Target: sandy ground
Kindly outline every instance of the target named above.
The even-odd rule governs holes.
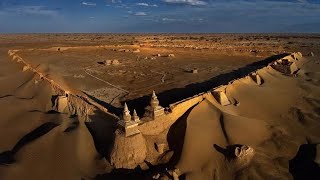
[[[62,84],[77,90],[82,91],[117,108],[122,107],[123,102],[128,101],[144,96],[149,95],[154,89],[158,92],[162,92],[177,88],[182,88],[189,84],[199,83],[210,80],[214,76],[234,70],[259,60],[264,57],[249,56],[238,54],[230,55],[223,53],[212,52],[208,50],[190,50],[175,48],[158,48],[142,47],[134,45],[117,47],[113,46],[95,47],[73,47],[57,50],[60,47],[45,49],[36,49],[20,51],[18,54],[34,67],[39,67],[43,73]],[[107,60],[113,60],[115,59],[119,61],[119,65],[107,65],[103,63]],[[140,53],[125,52],[119,51],[122,50],[132,50],[139,49]],[[160,57],[173,53],[175,57]],[[191,72],[195,68],[199,71],[195,74]],[[154,56],[158,54],[162,56]]]
[[[264,81],[263,86],[256,86],[243,81],[235,82],[227,88],[227,96],[235,98],[241,105],[234,107],[230,106],[222,107],[213,99],[208,99],[195,106],[186,120],[187,125],[182,154],[179,162],[177,166],[182,173],[186,173],[187,179],[246,179],[250,178],[257,179],[289,179],[293,177],[288,170],[288,164],[292,170],[299,165],[295,170],[299,172],[291,172],[298,180],[301,176],[295,174],[303,173],[303,166],[311,166],[307,163],[303,164],[288,163],[296,154],[301,144],[318,144],[320,135],[318,130],[320,126],[319,117],[319,72],[315,73],[311,73],[311,71],[319,71],[319,59],[313,58],[317,63],[311,60],[304,64],[297,77],[292,77],[284,76],[278,72],[265,69],[258,71]],[[229,146],[238,144],[246,145],[254,149],[253,157],[233,158],[225,153]],[[304,174],[306,178],[315,179],[309,174]],[[317,157],[315,154],[313,160]],[[312,152],[303,152],[308,153],[312,154]],[[225,160],[229,158],[232,160]]]
[[[94,177],[97,172],[95,161],[100,157],[95,149],[92,137],[89,132],[83,121],[80,117],[71,117],[66,114],[52,113],[48,112],[48,108],[51,104],[51,96],[55,94],[49,83],[42,81],[32,72],[22,72],[22,66],[16,63],[11,62],[5,51],[1,50],[0,62],[1,64],[1,88],[1,116],[1,131],[0,146],[1,152],[0,179],[79,179],[82,177]],[[66,131],[75,121],[80,125],[74,130]],[[17,163],[6,165],[10,160]]]
[[[263,80],[263,84],[258,85],[251,80],[245,78],[235,81],[227,86],[226,95],[236,105],[221,106],[213,96],[208,96],[202,101],[182,114],[171,127],[156,135],[143,135],[147,148],[147,159],[152,159],[155,144],[161,139],[168,144],[168,152],[173,152],[173,157],[169,156],[167,160],[152,162],[148,169],[122,170],[110,166],[108,153],[105,153],[106,147],[112,146],[113,124],[107,119],[102,117],[99,112],[92,116],[93,121],[91,125],[85,122],[85,117],[56,112],[48,111],[52,105],[52,96],[56,94],[55,89],[47,82],[43,80],[32,71],[23,71],[23,66],[15,61],[11,61],[7,54],[9,49],[49,48],[51,46],[64,45],[61,41],[56,41],[55,36],[37,35],[38,40],[43,41],[36,45],[26,36],[22,36],[22,42],[15,44],[12,36],[1,35],[2,42],[0,52],[0,179],[135,179],[150,179],[158,177],[165,179],[180,175],[180,179],[320,179],[319,170],[320,114],[320,61],[317,52],[318,44],[311,48],[301,47],[315,52],[315,57],[307,56],[299,60],[299,70],[296,75],[285,75],[269,67],[257,71]],[[57,67],[65,65],[58,62],[48,77],[52,77],[64,87],[77,91],[78,87],[67,81],[61,73],[66,72],[72,65],[60,69]],[[308,43],[313,36],[309,35],[302,41],[302,36],[288,39],[295,39],[293,49]],[[46,54],[37,62],[30,59],[30,63],[41,64],[40,69],[46,72],[49,63],[45,63],[45,56],[51,54]],[[79,43],[79,36],[69,37],[65,46]],[[250,60],[243,64],[239,63],[237,67],[262,58],[244,53]],[[84,40],[87,44],[102,43],[94,41],[89,35],[88,40]],[[137,36],[146,43],[149,37]],[[265,44],[253,49],[264,49]],[[209,78],[213,74],[207,73],[204,77]],[[30,57],[24,55],[27,60],[35,54],[30,53]],[[240,51],[236,51],[232,56],[239,55]],[[274,53],[269,52],[260,56],[268,57],[268,53]],[[259,35],[248,39],[255,38],[260,39]],[[234,36],[228,37],[233,40]],[[191,42],[182,41],[186,44]],[[308,54],[306,49],[304,55]]]

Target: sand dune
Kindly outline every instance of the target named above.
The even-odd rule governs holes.
[[[161,118],[141,123],[138,128],[140,134],[125,137],[116,124],[118,117],[110,113],[108,109],[82,93],[64,83],[63,78],[56,75],[46,73],[48,68],[45,63],[35,67],[19,56],[15,50],[9,50],[7,56],[0,55],[0,111],[1,115],[0,128],[0,179],[135,179],[147,179],[154,178],[173,179],[178,177],[188,179],[289,179],[303,177],[309,178],[319,176],[320,111],[320,66],[317,57],[303,57],[301,53],[293,53],[245,76],[190,98],[172,104]],[[73,47],[60,48],[60,51],[69,51]],[[57,51],[56,47],[48,50]],[[95,48],[95,46],[85,48]]]
[[[0,79],[2,87],[0,95],[1,108],[0,112],[2,115],[0,123],[1,129],[0,134],[0,179],[79,179],[83,177],[93,177],[99,172],[98,169],[100,156],[96,151],[92,137],[84,123],[83,117],[74,116],[48,111],[51,107],[51,97],[57,93],[55,88],[47,81],[40,78],[37,73],[30,71],[17,71],[21,65],[12,63],[5,57],[1,56],[1,71],[6,73]],[[102,169],[105,169],[103,164]]]
[[[146,160],[151,162],[146,170],[141,172],[129,171],[120,173],[115,171],[98,177],[98,179],[119,178],[134,178],[139,179],[149,177],[160,178],[216,179],[288,179],[305,177],[311,179],[319,177],[318,154],[318,146],[320,139],[319,129],[320,125],[319,118],[319,84],[318,73],[320,68],[318,59],[302,57],[301,53],[295,53],[278,60],[242,78],[234,80],[225,85],[215,88],[210,92],[204,93],[172,105],[172,113],[168,115],[170,120],[158,119],[141,125],[140,131],[144,136],[148,150]],[[162,156],[170,158],[165,162],[154,160],[155,153],[151,153],[153,142],[157,143],[164,137],[168,141],[169,151]],[[140,164],[139,166],[145,169],[146,165]],[[170,127],[167,132],[163,127]],[[127,145],[123,145],[124,151]]]
[[[181,158],[176,167],[180,169],[181,174],[186,173],[187,179],[231,179],[235,178],[245,179],[249,178],[257,179],[272,178],[289,179],[292,177],[288,170],[288,161],[295,156],[301,144],[306,144],[319,143],[319,133],[314,129],[319,129],[320,123],[318,120],[320,114],[314,107],[310,106],[310,101],[314,103],[319,101],[319,85],[310,84],[301,73],[305,73],[315,68],[315,60],[300,58],[304,62],[299,66],[303,70],[295,77],[284,75],[269,67],[256,71],[264,81],[263,85],[259,86],[249,82],[246,78],[234,81],[226,87],[226,93],[229,99],[232,98],[236,99],[240,104],[239,106],[222,106],[212,97],[208,97],[198,105],[193,108],[187,119],[187,125],[185,138]],[[253,148],[254,154],[248,159],[235,158],[219,150],[228,150],[228,146],[236,145],[238,144],[245,145]],[[245,163],[241,161],[250,161]],[[295,166],[293,163],[289,166]]]

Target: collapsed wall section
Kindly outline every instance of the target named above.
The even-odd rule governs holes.
[[[109,116],[113,119],[118,119],[117,115],[112,114],[104,107],[86,96],[77,94],[65,89],[53,80],[47,77],[41,72],[35,68],[18,55],[19,50],[8,50],[8,54],[11,58],[11,60],[23,64],[23,68],[22,71],[31,71],[38,75],[41,80],[48,82],[51,86],[55,93],[53,97],[53,103],[51,109],[48,109],[48,111],[52,110],[61,113],[67,113],[73,115],[83,116],[87,116],[86,121],[91,121],[88,115],[93,113],[94,110],[99,110],[103,112]]]

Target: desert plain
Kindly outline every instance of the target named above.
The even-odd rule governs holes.
[[[315,34],[0,34],[0,179],[259,179],[320,179],[320,34]]]

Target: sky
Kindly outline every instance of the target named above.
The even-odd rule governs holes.
[[[62,33],[66,32],[73,33],[137,33],[141,32],[154,33],[158,32],[171,33],[244,33],[291,32],[320,33],[320,0],[84,0],[0,0],[0,33],[51,33],[55,32]]]

